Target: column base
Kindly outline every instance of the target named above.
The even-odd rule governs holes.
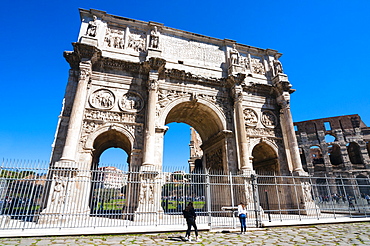
[[[164,211],[152,212],[142,212],[136,211],[134,214],[134,221],[137,222],[144,222],[148,223],[159,222],[159,220],[162,220],[164,216]]]
[[[317,216],[321,215],[321,211],[319,207],[313,201],[311,202],[304,202],[303,205],[303,210],[302,207],[300,213],[304,215],[313,216]]]

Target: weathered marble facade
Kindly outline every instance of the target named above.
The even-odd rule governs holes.
[[[155,22],[146,22],[110,15],[101,11],[80,9],[81,26],[77,42],[73,43],[73,51],[65,51],[64,56],[71,67],[61,115],[59,121],[52,153],[52,165],[57,168],[68,168],[77,172],[96,168],[100,155],[108,148],[119,147],[128,153],[130,168],[140,168],[142,174],[140,187],[130,187],[142,190],[138,198],[132,198],[131,211],[160,213],[160,181],[154,170],[161,171],[163,151],[163,138],[167,128],[166,124],[173,122],[181,122],[189,124],[199,133],[202,143],[202,167],[225,172],[234,172],[273,171],[280,174],[288,174],[305,175],[301,163],[290,110],[290,95],[294,90],[282,68],[279,58],[281,54],[274,50],[256,48],[227,39],[221,40],[171,28]],[[76,212],[84,213],[88,209],[75,207]],[[88,200],[89,192],[85,191],[83,197]],[[92,177],[83,176],[87,181]],[[88,183],[84,189],[88,189]]]
[[[338,179],[336,184],[332,178],[331,190],[331,194],[337,194],[344,195],[340,188],[347,179],[354,183],[345,185],[353,185],[345,191],[350,195],[370,194],[370,184],[368,180],[370,177],[370,129],[361,119],[358,114],[325,118],[299,122],[295,122],[297,138],[299,145],[303,167],[308,173],[316,177],[330,177]],[[357,183],[353,181],[357,179]]]

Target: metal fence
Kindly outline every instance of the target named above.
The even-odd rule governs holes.
[[[345,178],[281,176],[273,174],[237,173],[225,173],[218,171],[197,170],[190,172],[183,169],[145,171],[124,166],[110,165],[102,167],[96,166],[88,170],[56,167],[47,163],[39,162],[3,161],[0,170],[0,230],[56,228],[81,228],[153,226],[185,225],[182,212],[188,202],[193,202],[197,215],[197,225],[206,225],[209,229],[222,228],[238,228],[239,222],[236,211],[239,202],[245,202],[248,212],[247,223],[248,227],[259,227],[268,222],[280,222],[290,220],[318,220],[328,218],[336,219],[343,217],[349,218],[368,217],[370,213],[370,187],[368,178]]]

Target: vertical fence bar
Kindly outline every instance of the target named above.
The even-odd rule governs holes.
[[[233,227],[235,230],[236,226],[235,214],[234,209],[234,199],[233,184],[232,177],[233,179],[231,172],[229,172],[229,180],[230,190],[231,200],[231,204],[232,210],[231,208],[232,213],[233,223]]]
[[[259,210],[259,206],[258,191],[257,181],[256,176],[255,174],[251,174],[252,188],[253,198],[254,206],[255,220],[255,224],[257,228],[261,227],[261,220]]]
[[[295,181],[295,177],[293,175],[291,176],[293,183],[293,185],[295,193],[296,200],[298,211],[299,218],[300,222],[302,220],[301,215],[301,210],[300,205],[299,198],[296,185]]]
[[[327,189],[328,195],[328,199],[329,201],[327,202],[330,202],[332,208],[334,219],[336,219],[336,211],[333,199],[332,198],[330,188],[330,184],[329,184],[327,175],[325,174],[326,187]]]
[[[344,194],[348,203],[348,210],[351,218],[352,218],[352,214],[350,204],[351,200],[350,202],[350,198],[347,194],[346,188],[343,182],[343,178],[340,174],[340,178],[343,189]]]
[[[280,221],[282,221],[282,213],[281,204],[279,192],[278,187],[278,180],[276,178],[276,172],[274,172],[274,176],[276,195],[278,204],[279,214]]]
[[[206,187],[206,197],[208,220],[208,226],[212,229],[212,222],[211,205],[211,200],[210,196],[211,196],[210,178],[209,169],[205,169],[205,173]]]

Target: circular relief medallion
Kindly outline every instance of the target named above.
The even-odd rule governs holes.
[[[265,111],[263,112],[262,113],[262,117],[261,121],[264,126],[268,128],[272,128],[276,127],[278,122],[277,123],[277,118],[275,114],[270,111]]]
[[[121,110],[131,112],[138,112],[142,110],[144,105],[142,97],[138,94],[133,92],[128,92],[120,99],[119,104]]]
[[[245,125],[248,126],[256,126],[258,122],[258,120],[256,112],[254,110],[250,109],[246,108],[248,109],[244,109],[244,115]]]
[[[90,99],[89,101],[91,106],[95,108],[106,109],[111,109],[114,105],[115,101],[115,97],[113,93],[110,91],[106,89],[99,89],[91,94]]]

